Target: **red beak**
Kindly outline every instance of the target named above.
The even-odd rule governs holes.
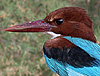
[[[4,29],[4,31],[17,32],[43,32],[50,31],[51,28],[54,27],[54,26],[47,23],[42,20],[38,20],[36,21],[32,21],[30,22],[17,25],[15,25],[15,26]]]

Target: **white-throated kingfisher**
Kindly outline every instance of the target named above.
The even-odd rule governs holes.
[[[96,39],[94,35],[93,29],[93,25],[91,20],[84,9],[77,7],[65,7],[58,9],[54,11],[49,14],[43,19],[35,21],[33,21],[21,24],[11,27],[4,29],[5,31],[16,32],[50,32],[50,31],[55,33],[57,34],[61,34],[61,35],[54,38],[46,41],[43,47],[43,53],[47,64],[50,69],[54,72],[61,76],[100,76],[100,46],[96,43]]]

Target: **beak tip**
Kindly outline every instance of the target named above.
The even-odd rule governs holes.
[[[9,31],[7,29],[3,29],[3,31]]]
[[[12,31],[7,28],[2,30],[3,31]]]

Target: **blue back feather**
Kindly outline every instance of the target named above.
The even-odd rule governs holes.
[[[90,64],[94,65],[90,67],[85,67],[85,66],[82,68],[76,68],[66,63],[62,63],[61,61],[56,60],[52,58],[48,58],[44,53],[44,56],[46,60],[46,62],[49,68],[54,72],[60,75],[61,76],[100,76],[100,46],[97,44],[90,41],[79,38],[72,38],[68,36],[64,36],[66,37],[62,37],[68,40],[85,51],[86,52],[92,57],[94,57],[96,60]]]
[[[92,57],[97,58],[95,59],[100,59],[100,46],[96,43],[83,39],[79,38],[72,38],[69,36],[64,36],[66,37],[62,37],[70,41],[71,42],[85,51]]]
[[[71,66],[68,67],[78,72],[79,73],[84,74],[82,75],[96,76],[100,76],[100,46],[96,43],[83,39],[79,38],[72,38],[69,36],[64,36],[66,37],[62,37],[68,40],[74,44],[82,49],[86,52],[92,57],[96,59],[96,61],[95,61],[92,63],[90,63],[94,66],[93,67],[89,67],[79,68],[75,68]],[[96,66],[97,65],[99,66]]]

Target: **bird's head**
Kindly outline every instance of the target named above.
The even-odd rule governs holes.
[[[11,27],[4,29],[5,31],[16,32],[46,32],[51,31],[57,34],[60,34],[65,36],[78,37],[89,40],[95,42],[96,42],[96,38],[95,38],[93,30],[93,26],[92,22],[90,18],[87,14],[85,10],[81,8],[77,7],[65,7],[58,9],[54,11],[47,15],[44,19],[35,21],[32,21],[27,23],[21,24]]]

